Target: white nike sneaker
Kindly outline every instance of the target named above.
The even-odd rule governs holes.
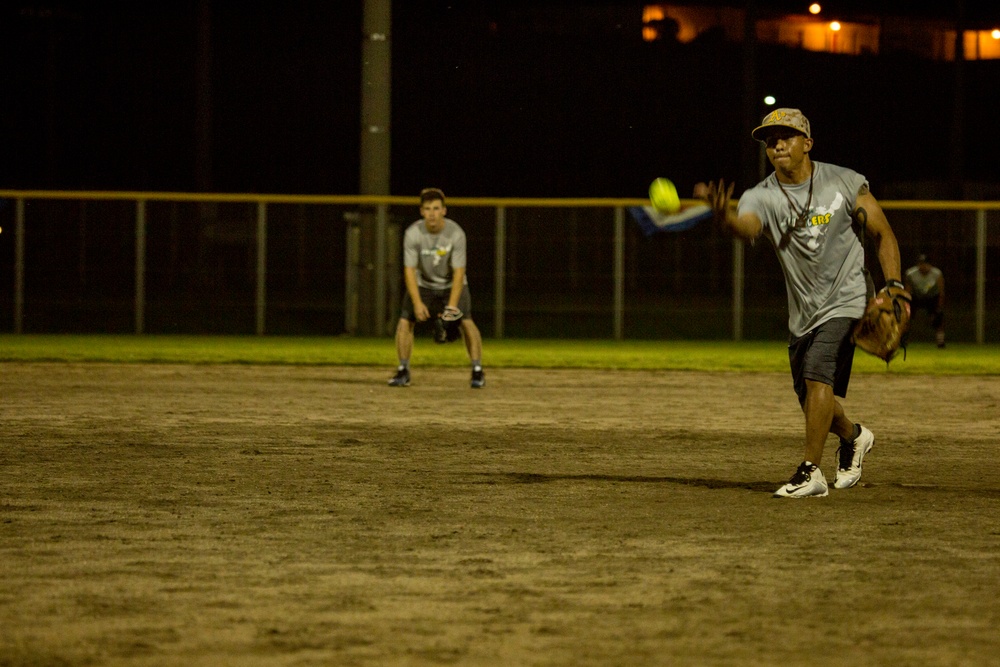
[[[789,481],[774,493],[772,497],[781,498],[789,498],[822,497],[828,495],[828,484],[819,467],[814,464],[803,462]]]
[[[839,465],[834,485],[838,489],[845,489],[854,486],[861,479],[863,459],[872,448],[874,443],[874,437],[872,432],[863,426],[859,425],[860,433],[856,439],[851,443],[841,440],[839,451]]]

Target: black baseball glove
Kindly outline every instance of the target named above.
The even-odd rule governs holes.
[[[446,307],[443,313],[435,318],[434,338],[435,342],[441,344],[453,342],[461,337],[461,321],[463,317],[463,313],[460,309],[452,307]]]

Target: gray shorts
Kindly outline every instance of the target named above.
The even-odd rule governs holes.
[[[855,318],[834,318],[821,324],[813,330],[798,338],[790,338],[788,350],[794,389],[802,406],[806,398],[806,380],[818,381],[831,386],[836,396],[845,398],[851,374],[855,347],[850,340]]]
[[[447,305],[451,292],[451,288],[436,290],[419,286],[420,297],[428,308],[432,320],[442,312]],[[464,285],[459,298],[458,307],[462,312],[465,319],[471,320],[471,295],[468,285]],[[401,307],[400,319],[405,319],[412,322],[416,321],[413,303],[408,291],[404,291]]]

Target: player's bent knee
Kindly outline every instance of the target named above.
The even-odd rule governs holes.
[[[397,336],[400,335],[404,335],[410,333],[414,330],[414,323],[409,320],[405,318],[400,318],[397,323],[396,332]]]

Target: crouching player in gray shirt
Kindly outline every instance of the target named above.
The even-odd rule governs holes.
[[[788,350],[794,388],[805,417],[804,460],[790,480],[773,494],[777,497],[828,496],[828,484],[819,467],[829,432],[840,437],[839,461],[834,486],[839,489],[851,488],[860,480],[863,459],[874,444],[873,432],[848,418],[838,397],[846,397],[855,347],[852,341],[852,327],[864,312],[868,296],[864,268],[864,247],[859,233],[872,238],[887,286],[902,288],[899,249],[895,235],[863,176],[849,169],[811,160],[810,152],[814,144],[808,119],[797,109],[773,110],[752,133],[753,138],[763,143],[774,172],[741,196],[735,213],[729,205],[733,184],[712,183],[703,189],[717,219],[738,236],[751,242],[763,235],[773,244],[786,281],[790,339]]]
[[[466,272],[466,237],[462,228],[454,221],[446,217],[445,197],[441,189],[427,188],[420,192],[420,212],[422,217],[406,229],[403,242],[403,267],[406,290],[402,300],[400,318],[397,325],[395,340],[399,363],[396,374],[388,381],[389,386],[406,387],[410,382],[410,359],[413,348],[416,323],[441,318],[453,322],[458,319],[460,332],[472,365],[471,388],[482,388],[485,384],[485,376],[482,364],[482,336],[471,316],[471,299]]]

